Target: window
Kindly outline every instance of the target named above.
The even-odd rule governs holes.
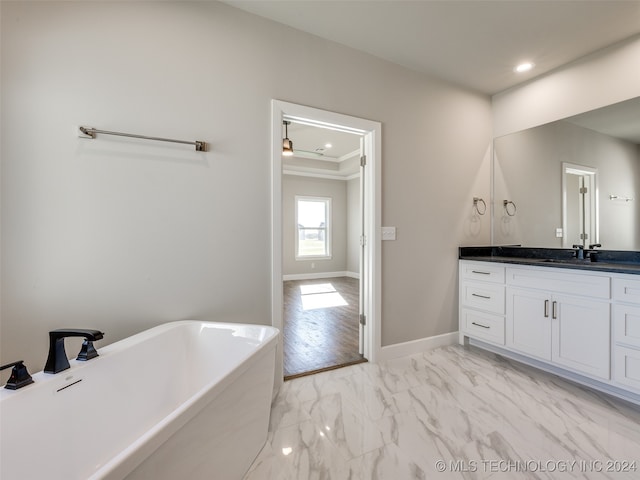
[[[296,238],[296,259],[327,258],[331,258],[331,233],[330,229],[331,221],[331,198],[319,197],[311,197],[295,196]]]

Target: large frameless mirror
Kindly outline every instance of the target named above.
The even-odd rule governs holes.
[[[569,248],[574,244],[588,245],[598,243],[608,250],[640,250],[640,209],[639,205],[640,181],[640,97],[634,99],[494,139],[493,187],[494,193],[493,243],[497,245],[519,244],[528,247]]]

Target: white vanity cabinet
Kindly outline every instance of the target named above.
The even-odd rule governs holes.
[[[460,302],[459,333],[461,345],[469,342],[480,347],[537,367],[640,404],[640,275],[547,266],[460,260]]]
[[[629,275],[620,275],[613,279],[613,331],[614,340],[613,345],[613,378],[616,383],[627,388],[640,392],[640,278]]]
[[[507,267],[506,272],[507,295],[506,326],[506,346],[516,351],[598,379],[610,379],[610,278],[606,275],[595,275],[590,272],[576,274],[565,269],[522,267]]]
[[[547,291],[533,291],[517,288],[507,288],[506,344],[509,348],[544,361],[549,361],[578,372],[603,379],[608,379],[610,375],[610,303],[553,294]]]

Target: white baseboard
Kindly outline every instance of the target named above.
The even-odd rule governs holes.
[[[322,272],[299,274],[291,274],[283,275],[283,281],[294,280],[306,280],[328,278],[339,277],[343,277],[360,278],[358,273],[343,271],[339,271],[337,272]]]
[[[453,332],[406,342],[392,345],[384,346],[380,349],[379,361],[391,360],[391,359],[419,353],[443,346],[452,345],[458,343],[458,331]]]

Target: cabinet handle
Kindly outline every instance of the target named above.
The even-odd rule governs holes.
[[[489,299],[492,297],[488,296],[482,295],[474,293],[472,293],[472,296],[481,298],[485,299]]]
[[[490,272],[478,271],[472,270],[472,274],[473,273],[477,274],[490,275]]]
[[[557,319],[557,301],[553,301],[552,306],[552,317],[553,319]]]
[[[544,317],[547,318],[549,317],[549,301],[548,299],[544,301]]]
[[[475,325],[486,329],[490,329],[490,326],[483,325],[475,322],[472,322],[472,325]]]

